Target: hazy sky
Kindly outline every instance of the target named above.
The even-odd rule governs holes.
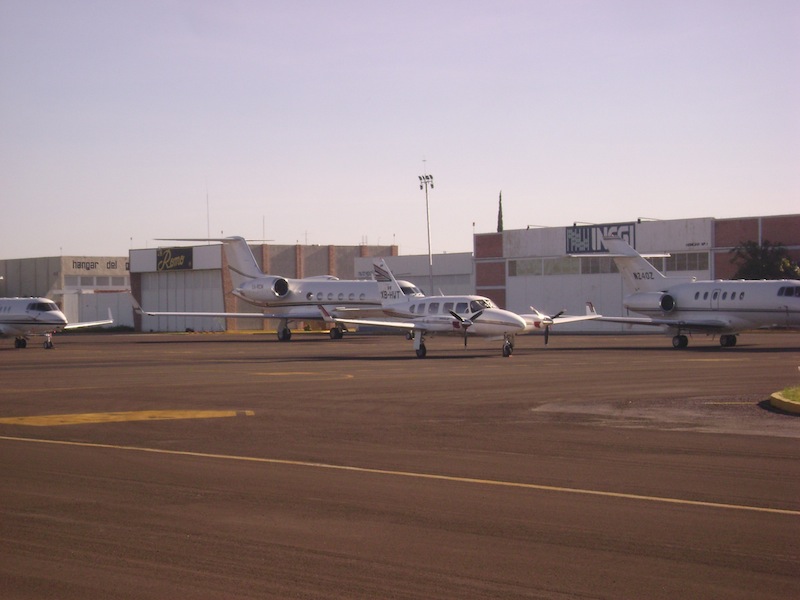
[[[155,247],[154,237],[240,235],[289,244],[398,244],[402,254],[427,253],[425,198],[416,178],[426,170],[435,177],[430,197],[433,252],[472,251],[472,233],[496,230],[498,195],[502,189],[505,229],[654,218],[727,217],[800,212],[800,4],[797,0],[537,1],[376,1],[0,0],[0,258],[59,255],[126,255],[129,248]]]

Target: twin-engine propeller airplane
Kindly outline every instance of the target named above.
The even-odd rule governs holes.
[[[626,310],[641,314],[647,317],[599,317],[598,320],[635,324],[662,326],[673,335],[672,342],[674,348],[688,347],[687,333],[700,333],[719,336],[720,346],[731,347],[736,345],[738,335],[741,331],[759,329],[800,329],[800,280],[715,280],[699,281],[667,278],[626,242],[616,237],[605,237],[604,242],[622,275],[626,295],[622,303]]]
[[[44,348],[49,349],[53,348],[52,334],[59,331],[114,324],[110,309],[108,320],[75,323],[69,324],[66,317],[54,302],[48,299],[39,297],[29,298],[0,298],[0,336],[15,336],[15,348],[26,348],[28,339],[32,336],[45,336]]]
[[[515,336],[541,328],[545,328],[545,341],[550,326],[557,322],[596,318],[596,314],[583,317],[549,317],[538,312],[530,315],[519,315],[511,311],[500,309],[488,298],[474,295],[456,295],[425,297],[409,297],[403,294],[401,288],[385,262],[374,265],[375,277],[380,287],[385,319],[356,319],[327,315],[331,321],[339,323],[392,328],[405,330],[408,338],[414,340],[414,349],[418,358],[424,358],[427,354],[424,341],[427,334],[447,333],[463,337],[465,347],[470,336],[503,339],[502,356],[509,357],[513,352]]]
[[[329,314],[340,316],[350,315],[365,317],[381,315],[382,302],[375,280],[344,280],[328,275],[294,279],[263,273],[245,239],[241,237],[221,238],[180,238],[172,241],[217,241],[222,242],[232,283],[232,294],[252,305],[263,308],[263,312],[240,313],[226,312],[163,312],[149,311],[137,306],[137,311],[149,316],[175,316],[273,319],[279,320],[277,335],[279,341],[290,341],[292,333],[288,325],[291,321],[326,321],[319,307],[324,307]],[[410,282],[402,282],[401,293],[410,297],[422,297],[422,292]],[[345,328],[335,323],[330,330],[330,338],[342,339]]]

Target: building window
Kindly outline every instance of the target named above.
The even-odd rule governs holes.
[[[581,274],[599,274],[618,273],[618,270],[613,259],[609,257],[602,257],[595,256],[591,257],[581,257]]]
[[[664,259],[664,270],[673,272],[678,271],[697,271],[708,270],[708,252],[693,253],[675,253]]]
[[[542,259],[538,258],[533,258],[531,259],[526,259],[510,260],[508,263],[508,277],[523,276],[538,276],[542,275]]]
[[[543,275],[565,275],[580,274],[580,259],[576,257],[562,257],[560,258],[547,259],[543,261]]]

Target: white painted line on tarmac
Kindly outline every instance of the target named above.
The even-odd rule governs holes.
[[[405,471],[390,470],[304,461],[216,454],[108,444],[0,436],[0,440],[128,451],[166,455],[257,463],[352,472],[368,474],[443,481],[448,482],[521,489],[593,496],[716,509],[735,510],[800,517],[800,510],[795,510],[702,501],[595,490],[496,480]]]

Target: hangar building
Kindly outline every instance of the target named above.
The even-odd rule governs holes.
[[[232,287],[221,244],[203,245],[134,250],[130,251],[130,271],[132,293],[146,310],[161,312],[262,312],[257,308],[232,295]],[[343,279],[356,279],[355,262],[357,258],[397,256],[397,246],[367,246],[274,245],[265,244],[250,246],[262,272],[290,278],[330,275]],[[143,331],[214,331],[264,329],[265,324],[257,319],[231,319],[200,317],[152,317],[135,314],[136,329]],[[266,328],[275,329],[277,322],[267,322]]]
[[[737,268],[731,262],[733,248],[745,241],[781,243],[795,260],[800,260],[800,214],[728,219],[705,218],[670,220],[639,220],[621,223],[583,224],[553,228],[531,228],[474,235],[476,293],[492,298],[498,305],[519,313],[530,312],[531,305],[546,313],[553,314],[565,308],[568,314],[584,314],[586,301],[592,301],[598,313],[610,316],[622,316],[622,301],[625,294],[620,276],[612,259],[601,255],[607,251],[602,242],[603,236],[613,234],[628,240],[641,254],[669,253],[670,257],[650,259],[665,275],[694,276],[698,279],[731,279]],[[618,332],[631,330],[629,325],[586,321],[559,326],[558,330],[589,332]],[[653,332],[653,328],[639,326],[632,330]]]
[[[58,256],[54,257],[29,258],[0,260],[0,297],[46,297],[55,301],[70,322],[105,320],[110,307],[116,325],[133,326],[132,307],[130,299],[130,282],[128,257],[119,257]]]

